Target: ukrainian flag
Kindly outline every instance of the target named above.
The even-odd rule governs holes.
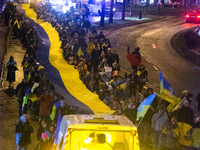
[[[145,115],[148,110],[156,95],[156,93],[150,95],[139,105],[137,113],[137,117],[136,121],[139,121],[140,118],[145,116]]]
[[[167,108],[167,111],[170,112],[171,112],[174,108],[180,101],[180,99],[175,96],[174,93],[173,89],[168,81],[164,78],[163,79],[162,72],[161,70],[160,75],[160,94],[161,98],[165,100],[170,103]]]
[[[84,57],[84,54],[81,48],[81,46],[77,52],[77,55],[80,57],[82,54]]]
[[[87,45],[86,45],[83,43],[81,43],[77,52],[77,54],[80,58],[81,55],[85,57],[83,58],[87,61],[89,61],[91,57],[89,53],[88,53],[86,49],[87,49]]]
[[[117,89],[120,89],[125,90],[127,85],[128,80],[126,78],[125,80],[121,82],[117,85]]]

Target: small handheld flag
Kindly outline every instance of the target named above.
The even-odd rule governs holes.
[[[156,95],[156,93],[150,95],[139,105],[138,109],[136,122],[137,121],[138,121],[140,117],[144,117],[150,106],[154,99]]]

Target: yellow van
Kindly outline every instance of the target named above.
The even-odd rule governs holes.
[[[124,116],[112,115],[67,115],[63,117],[60,127],[57,144],[56,146],[56,150],[139,150],[139,143],[138,134],[136,126],[132,124],[130,120]]]

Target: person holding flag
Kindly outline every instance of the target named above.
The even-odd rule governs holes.
[[[144,148],[145,150],[145,148],[150,142],[150,136],[151,132],[150,134],[151,128],[150,130],[151,125],[151,121],[154,114],[154,110],[152,106],[151,105],[154,100],[156,96],[156,93],[149,95],[146,99],[142,101],[138,108],[137,117],[136,121],[139,121],[138,126],[137,124],[139,134],[140,136],[140,145],[145,147]]]

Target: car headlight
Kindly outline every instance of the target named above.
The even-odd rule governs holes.
[[[117,10],[115,9],[117,8],[113,8],[113,11]]]

